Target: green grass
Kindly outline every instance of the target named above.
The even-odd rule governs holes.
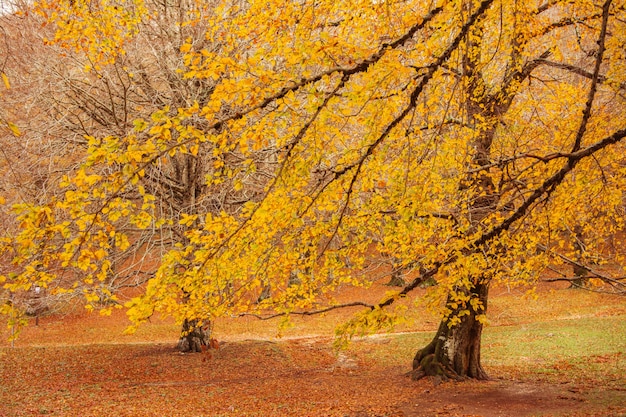
[[[545,321],[514,326],[487,328],[483,340],[483,358],[485,366],[495,366],[509,368],[514,367],[534,374],[549,374],[554,371],[567,372],[567,367],[583,364],[615,374],[619,373],[623,376],[626,369],[626,315],[605,317],[585,317],[574,319]]]
[[[588,406],[609,410],[613,407],[626,404],[626,314],[606,317],[584,317],[534,322],[516,325],[485,328],[482,341],[482,361],[489,375],[493,378],[555,384],[572,389],[572,395],[582,394]],[[417,350],[429,342],[435,332],[420,333],[392,335],[387,337],[367,338],[356,341],[351,345],[350,350],[367,362],[372,362],[385,366],[397,366],[410,370],[411,359]]]
[[[626,372],[626,315],[605,317],[586,317],[574,319],[562,319],[511,326],[486,327],[483,334],[482,347],[482,362],[487,369],[496,369],[505,377],[519,377],[523,374],[527,377],[544,379],[552,374],[562,382],[564,377],[573,381],[592,375],[595,381],[610,384],[624,383]],[[384,365],[410,367],[410,360],[417,350],[429,342],[433,336],[433,332],[392,335],[358,340],[351,345],[350,350],[368,360]]]

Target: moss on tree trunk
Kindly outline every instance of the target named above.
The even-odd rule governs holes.
[[[487,306],[488,283],[478,283],[469,291],[470,295],[481,301],[482,307],[479,311],[475,311],[468,306],[458,306],[449,317],[460,316],[461,322],[451,327],[447,318],[442,319],[439,328],[431,342],[417,352],[413,361],[413,370],[411,374],[412,378],[417,380],[426,377],[431,376],[441,380],[451,379],[460,380],[468,378],[484,380],[489,378],[482,366],[480,353],[481,349],[481,339],[483,324],[477,319],[477,315],[484,314]],[[462,310],[469,309],[469,314],[459,315]]]

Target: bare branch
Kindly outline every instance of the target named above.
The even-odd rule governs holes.
[[[285,312],[277,313],[265,316],[257,314],[251,313],[242,313],[236,316],[238,317],[249,316],[254,317],[260,320],[267,320],[275,318],[280,317],[291,315],[309,316],[326,313],[333,310],[360,306],[369,308],[374,309],[373,305],[363,302],[356,301],[358,302],[353,302],[344,304],[334,305],[323,309],[317,310],[307,311]]]
[[[541,58],[536,61],[540,61],[541,64],[555,68],[562,69],[589,79],[594,79],[594,73],[587,71],[580,67],[573,65],[565,63],[556,62]],[[604,84],[608,81],[607,77],[603,75],[598,74],[596,78],[598,83]],[[626,83],[622,83],[617,86],[622,90],[626,89]]]
[[[624,277],[618,278],[611,277],[605,274],[603,274],[587,265],[583,264],[564,255],[553,251],[548,251],[548,248],[544,245],[539,244],[537,247],[542,251],[547,252],[554,255],[569,264],[580,268],[585,270],[590,273],[584,277],[587,278],[595,278],[600,279],[605,282],[614,286],[623,287],[623,290],[626,291],[626,284],[620,281],[624,279]],[[566,280],[573,280],[581,277],[571,278],[562,277],[560,278],[554,278],[553,281]]]

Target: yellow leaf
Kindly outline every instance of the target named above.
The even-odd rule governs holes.
[[[19,129],[15,124],[11,122],[7,122],[7,124],[13,135],[17,137],[21,136],[21,133]]]
[[[11,88],[9,80],[5,73],[1,73],[2,79],[7,90]]]
[[[190,226],[194,223],[197,218],[197,215],[191,215],[183,213],[179,222],[181,225]]]

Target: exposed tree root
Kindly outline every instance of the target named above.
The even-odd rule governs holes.
[[[445,381],[450,380],[461,381],[465,379],[459,375],[449,366],[444,364],[436,358],[434,354],[429,354],[421,359],[418,366],[408,373],[412,380],[418,380],[427,377],[434,377],[435,381]]]

